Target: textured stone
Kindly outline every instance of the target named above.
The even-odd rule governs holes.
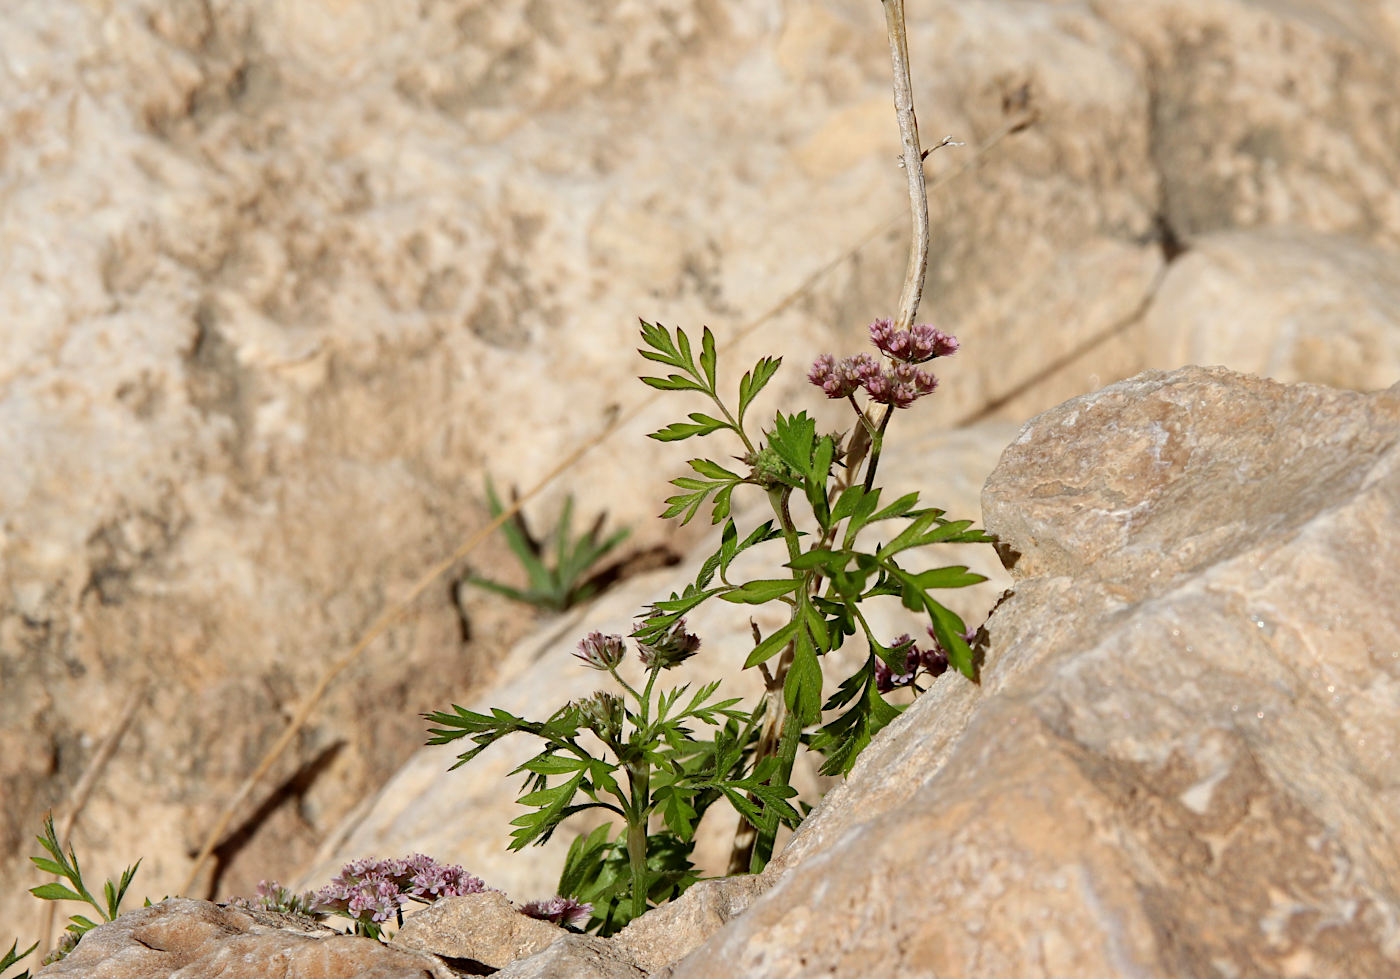
[[[526,916],[497,890],[479,894],[441,899],[407,917],[403,926],[394,937],[396,945],[455,959],[467,959],[493,969],[499,969],[519,958],[530,956],[542,951],[568,933],[558,925]]]
[[[1292,232],[1218,232],[1193,239],[1191,249],[1171,266],[1143,322],[1139,342],[1144,362],[1163,369],[1192,364],[1217,365],[1286,382],[1303,381],[1364,390],[1384,389],[1400,377],[1400,252],[1345,236]]]
[[[741,343],[739,355],[786,354],[773,403],[802,404],[801,365],[818,350],[854,351],[864,322],[890,310],[905,265],[904,206],[879,9],[867,0],[589,2],[321,0],[34,0],[8,4],[0,41],[0,436],[13,463],[0,469],[0,741],[0,875],[19,880],[42,813],[65,804],[114,718],[134,698],[143,706],[77,825],[75,846],[112,869],[144,857],[137,893],[173,892],[215,817],[323,671],[411,582],[485,520],[481,476],[528,486],[637,398],[634,315],[714,329],[724,342],[799,286],[806,291]],[[1397,26],[1392,4],[1158,0],[1136,5],[939,1],[909,9],[918,108],[926,137],[951,133],[970,145],[932,155],[934,237],[924,316],[963,338],[965,352],[924,421],[930,431],[984,411],[1014,420],[1152,364],[1131,339],[1179,245],[1237,226],[1350,235],[1366,246],[1395,247]],[[227,894],[300,864],[347,812],[363,805],[423,737],[417,711],[485,690],[529,616],[443,581],[339,679],[291,750],[240,812],[197,893]],[[530,509],[542,525],[572,490],[586,513],[605,501],[617,522],[638,524],[634,543],[687,549],[698,537],[649,520],[674,465],[639,437],[677,411],[653,406]],[[1382,360],[1366,354],[1328,363],[1329,382],[1374,388]],[[32,900],[17,887],[0,892],[0,915],[33,920]],[[511,566],[494,540],[470,557],[477,569]],[[1027,121],[982,155],[975,146]]]
[[[1400,743],[1394,722],[1400,704],[1400,387],[1371,396],[1271,383],[1214,369],[1141,376],[1033,419],[989,480],[984,501],[990,526],[1019,554],[1015,592],[993,613],[982,688],[942,680],[871,744],[847,782],[829,794],[762,878],[768,889],[743,913],[674,967],[673,977],[867,975],[875,962],[884,976],[1378,976],[1400,969],[1400,904],[1392,885],[1400,871]],[[1165,417],[1175,419],[1167,467],[1153,471],[1150,446]],[[1092,453],[1100,477],[1086,479],[1083,461]],[[1155,568],[1145,555],[1155,546],[1164,558]]]
[[[38,971],[37,976],[85,979],[264,979],[273,975],[288,979],[453,979],[455,974],[433,956],[389,948],[374,940],[343,935],[309,920],[269,912],[245,911],[198,901],[169,899],[153,906],[129,912],[87,933],[66,959]]]

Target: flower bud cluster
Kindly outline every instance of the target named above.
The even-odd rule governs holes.
[[[873,344],[893,362],[885,367],[873,356],[863,353],[837,360],[828,353],[816,358],[808,375],[809,381],[822,389],[829,399],[847,398],[863,388],[872,401],[906,409],[917,399],[933,392],[939,383],[935,376],[915,366],[940,356],[948,356],[956,352],[959,345],[957,339],[929,325],[920,325],[897,331],[890,319],[878,319],[869,328]]]
[[[697,636],[685,630],[685,618],[677,620],[665,634],[655,642],[651,644],[638,643],[640,660],[647,669],[670,669],[678,665],[695,654],[700,647],[701,641]]]
[[[325,887],[311,895],[315,910],[339,912],[366,923],[380,924],[398,916],[408,899],[430,902],[439,898],[481,893],[487,890],[483,882],[456,865],[444,865],[423,854],[414,854],[405,858],[393,860],[357,860],[345,865],[338,876]]]
[[[549,899],[529,902],[521,908],[521,912],[529,917],[552,922],[558,925],[580,927],[590,919],[594,906],[587,902],[581,902],[571,897],[557,896]]]
[[[626,652],[623,637],[614,635],[607,635],[594,631],[582,640],[573,655],[580,659],[589,668],[601,671],[609,671],[616,668],[622,661]]]
[[[902,672],[897,673],[882,659],[877,659],[875,670],[876,688],[881,693],[888,693],[898,687],[913,686],[921,670],[931,679],[940,676],[947,671],[949,664],[947,653],[938,641],[930,627],[928,631],[934,643],[927,649],[915,645],[914,639],[906,633],[898,637],[890,644],[897,658],[902,651],[905,657],[905,664]]]
[[[581,715],[583,724],[605,741],[615,741],[620,735],[624,718],[624,704],[620,697],[605,691],[599,691],[578,702],[577,707]]]
[[[940,356],[950,356],[958,350],[959,344],[956,338],[926,324],[918,325],[906,330],[895,330],[891,319],[881,318],[872,323],[869,328],[871,339],[877,348],[896,361],[913,364],[923,363]]]

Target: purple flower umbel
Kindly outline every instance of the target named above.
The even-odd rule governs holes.
[[[808,375],[809,381],[822,389],[829,399],[847,398],[863,387],[872,401],[906,409],[917,399],[934,392],[939,382],[935,376],[914,366],[937,357],[952,355],[959,347],[957,339],[929,325],[918,325],[906,330],[896,330],[890,319],[878,319],[869,328],[873,344],[893,362],[886,366],[869,354],[862,353],[837,361],[832,354],[823,354],[816,359]]]
[[[325,887],[311,895],[317,910],[343,913],[357,920],[379,924],[397,916],[408,899],[429,903],[439,898],[484,892],[486,888],[482,881],[456,865],[444,865],[423,854],[414,854],[401,859],[387,860],[360,859],[345,865],[338,876]]]
[[[521,908],[521,913],[533,918],[552,922],[558,925],[580,927],[590,918],[594,907],[591,903],[581,902],[571,897],[557,896],[546,900],[530,901]]]

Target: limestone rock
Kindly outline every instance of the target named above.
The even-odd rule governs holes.
[[[325,669],[423,572],[485,521],[481,476],[529,486],[637,399],[634,316],[714,329],[739,360],[776,352],[789,357],[769,403],[802,403],[802,364],[820,351],[853,352],[869,319],[889,311],[905,264],[904,200],[879,9],[866,0],[554,2],[55,0],[10,6],[0,36],[0,323],[0,431],[10,464],[0,468],[0,739],[0,876],[17,879],[44,811],[63,807],[113,721],[133,699],[142,707],[77,825],[75,847],[117,869],[143,857],[138,894],[177,890],[206,831]],[[1395,246],[1397,27],[1391,6],[1348,0],[1310,6],[1276,0],[1159,0],[1135,5],[942,1],[909,8],[916,91],[923,131],[968,142],[932,155],[934,243],[924,316],[963,338],[965,352],[929,414],[928,432],[983,412],[1014,420],[1150,364],[1127,338],[1180,245],[1216,229],[1286,227]],[[300,863],[350,811],[363,806],[423,737],[417,714],[444,695],[467,700],[494,683],[505,651],[534,625],[519,613],[441,582],[342,675],[289,752],[238,814],[197,892],[227,894]],[[650,520],[673,466],[640,437],[684,407],[649,407],[530,510],[539,525],[574,491],[581,509],[637,525],[635,543],[685,550],[697,539]],[[32,899],[15,887],[0,894],[0,915],[33,920]],[[476,569],[510,566],[495,540],[470,556]],[[1345,361],[1365,371],[1351,386],[1376,386],[1373,362]]]
[[[61,961],[40,970],[38,976],[83,979],[263,979],[271,975],[295,979],[454,979],[455,974],[433,956],[390,948],[372,940],[344,935],[308,920],[268,912],[240,910],[192,900],[170,899],[150,907],[128,912],[86,934],[73,952]]]
[[[1366,390],[1385,388],[1400,378],[1400,251],[1375,246],[1349,236],[1273,231],[1224,231],[1193,238],[1190,250],[1170,267],[1142,324],[1139,340],[1144,362],[1160,369],[1190,364],[1217,365],[1286,382],[1302,381]]]
[[[407,917],[403,926],[395,936],[395,945],[454,959],[466,959],[493,969],[500,969],[519,958],[530,956],[542,951],[568,933],[555,924],[526,916],[500,891],[489,891],[478,894],[441,899]]]
[[[746,911],[676,965],[672,976],[864,976],[875,962],[885,976],[1378,976],[1400,969],[1400,904],[1392,885],[1400,873],[1400,741],[1395,723],[1400,701],[1400,387],[1371,396],[1266,382],[1215,369],[1148,374],[1056,408],[1028,424],[987,484],[988,525],[1018,554],[1016,589],[989,620],[990,645],[980,690],[946,677],[875,740],[847,782],[829,794],[762,878],[768,888]]]

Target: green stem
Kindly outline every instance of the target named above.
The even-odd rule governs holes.
[[[887,405],[876,432],[872,436],[872,442],[866,476],[864,482],[864,488],[867,493],[872,490],[882,448],[883,438],[894,410],[893,405]]]
[[[750,456],[756,453],[755,447],[744,431],[740,423],[731,413],[715,392],[707,392],[743,443]]]
[[[649,793],[650,770],[644,759],[629,765],[628,769],[631,798],[626,840],[632,884],[632,918],[638,918],[646,912],[648,901],[647,862],[647,833],[650,808]]]

